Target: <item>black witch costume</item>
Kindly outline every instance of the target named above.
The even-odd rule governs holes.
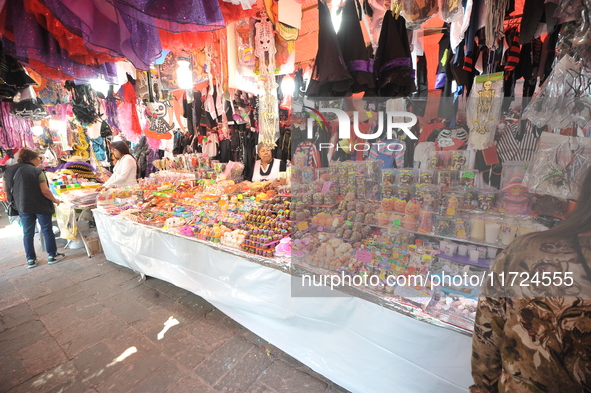
[[[406,20],[401,16],[395,18],[389,9],[384,16],[374,63],[374,73],[379,96],[396,98],[397,97],[405,97],[416,91],[415,80],[414,81],[415,73],[412,65],[411,52],[406,27]]]
[[[342,55],[346,66],[354,80],[351,89],[353,93],[365,92],[366,96],[371,95],[375,95],[375,82],[373,72],[373,61],[370,57],[369,49],[366,47],[365,42],[359,21],[355,0],[347,0],[343,9],[341,24],[337,37]]]
[[[336,33],[333,26],[329,10],[325,2],[321,0],[318,2],[319,18],[318,50],[311,79],[306,94],[307,97],[345,97],[351,95],[351,87],[354,82],[353,78],[350,74],[345,65],[337,39]]]

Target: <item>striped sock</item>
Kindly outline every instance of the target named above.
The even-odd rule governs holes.
[[[514,71],[519,62],[520,56],[520,52],[521,48],[519,44],[519,34],[517,31],[513,36],[510,47],[508,50],[507,60],[506,64],[504,68],[505,71]]]

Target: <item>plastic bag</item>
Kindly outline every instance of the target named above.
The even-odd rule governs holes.
[[[421,25],[439,12],[438,0],[401,0],[403,7],[401,14],[406,19],[406,27],[413,30],[418,29]]]
[[[76,215],[75,210],[65,204],[61,204],[56,207],[56,216],[59,229],[61,233],[60,237],[67,240],[76,241],[77,239],[77,230]]]
[[[458,17],[460,17],[463,13],[461,2],[458,0],[441,0],[440,8],[441,18],[443,21],[449,23],[453,21]]]
[[[525,109],[521,118],[528,119],[538,127],[547,126],[551,129],[564,129],[576,125],[586,129],[591,122],[591,98],[585,96],[591,95],[591,71],[584,68],[582,62],[578,62],[571,56],[565,55],[558,63],[547,80]]]
[[[563,199],[577,199],[579,194],[581,182],[583,181],[583,177],[591,162],[588,158],[591,154],[591,147],[584,143],[585,141],[579,138],[566,138],[564,141],[556,146],[548,148],[540,148],[534,157],[532,165],[529,166],[523,180],[523,184],[527,186],[530,192],[544,195],[548,195]]]
[[[57,157],[55,153],[51,148],[47,148],[45,152],[43,158],[44,156],[43,165],[46,167],[55,167],[59,164]]]

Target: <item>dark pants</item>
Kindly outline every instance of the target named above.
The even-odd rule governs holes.
[[[36,260],[36,254],[34,246],[35,225],[37,220],[40,225],[42,233],[45,239],[46,248],[49,256],[55,256],[57,249],[55,237],[52,226],[52,215],[48,214],[30,214],[19,212],[21,219],[24,237],[23,239],[27,260]]]

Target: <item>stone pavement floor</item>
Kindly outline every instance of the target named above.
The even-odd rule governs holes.
[[[65,393],[118,392],[142,393],[155,392],[193,393],[236,392],[339,393],[347,391],[328,380],[232,320],[202,298],[154,277],[141,282],[133,271],[110,262],[101,254],[88,258],[84,250],[64,250],[68,258],[53,265],[47,265],[47,254],[40,252],[40,244],[36,241],[39,265],[31,270],[26,268],[20,227],[9,225],[3,213],[0,222],[0,392],[20,393],[39,392]]]

